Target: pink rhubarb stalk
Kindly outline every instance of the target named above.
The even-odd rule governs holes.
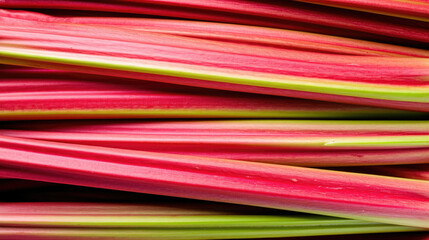
[[[118,1],[114,3],[107,1],[69,1],[47,0],[8,0],[0,3],[0,7],[15,8],[48,8],[86,10],[133,13],[164,16],[245,24],[295,29],[308,31],[315,26],[319,25],[343,29],[347,29],[374,34],[429,43],[429,38],[425,29],[425,22],[417,24],[405,19],[386,17],[382,18],[378,15],[328,7],[318,6],[311,4],[290,1],[286,3],[258,3],[253,1],[237,0],[198,1],[190,0],[162,0]],[[311,24],[310,29],[306,26],[293,28],[293,24],[287,22],[294,21],[298,23]]]
[[[64,35],[93,37],[97,38],[147,43],[152,43],[177,46],[179,43],[181,47],[196,49],[212,49],[216,51],[241,53],[251,55],[258,54],[264,56],[280,55],[293,52],[284,49],[291,49],[341,54],[375,56],[404,56],[429,57],[429,51],[425,50],[346,38],[297,31],[220,23],[179,20],[128,18],[86,17],[54,17],[37,13],[17,11],[0,11],[3,21],[16,26],[21,25],[21,31],[26,31],[25,26],[37,27],[39,32],[53,32]],[[185,36],[213,40],[211,41],[196,41],[191,39],[152,34],[145,34],[140,31],[172,34],[178,36]],[[107,27],[102,28],[92,27],[90,25],[121,27],[125,29],[120,31],[116,28],[111,32]],[[257,47],[251,48],[249,46],[243,47],[243,43],[257,45]],[[279,51],[275,55],[273,51]]]
[[[350,218],[419,227],[429,228],[429,182],[424,181],[313,169],[257,163],[156,153],[86,146],[24,139],[2,136],[0,146],[0,174],[5,177],[13,177],[34,180],[156,194],[259,206]]]
[[[170,217],[175,215],[190,216],[230,215],[268,215],[272,216],[280,214],[299,217],[305,214],[288,212],[271,209],[240,205],[193,200],[181,199],[178,201],[170,201],[173,199],[164,200],[156,198],[152,199],[146,199],[140,194],[137,195],[141,197],[139,203],[130,203],[122,201],[109,203],[97,202],[9,202],[0,203],[0,216],[7,216],[19,215],[23,216],[31,214],[38,215],[56,215],[101,216],[105,215],[122,216],[168,216]],[[338,219],[329,217],[313,215],[305,215],[317,219]],[[105,190],[105,192],[110,192],[113,194],[120,195],[124,193],[122,192]],[[50,184],[61,188],[64,185],[56,184]],[[25,181],[28,183],[39,183],[32,181]],[[39,193],[43,196],[44,192]]]
[[[0,72],[3,78],[0,84],[0,120],[36,119],[105,118],[136,118],[163,117],[202,118],[206,117],[224,118],[228,117],[241,118],[372,118],[387,117],[400,118],[405,115],[420,117],[420,113],[324,102],[239,93],[205,89],[151,82],[136,81],[128,79],[50,70],[4,67]]]
[[[187,49],[180,46],[171,46],[85,37],[67,36],[51,33],[39,33],[30,27],[24,32],[13,27],[2,30],[6,37],[0,43],[1,63],[69,70],[157,81],[212,88],[252,92],[286,96],[372,105],[422,111],[426,111],[429,103],[427,79],[429,70],[427,58],[410,58],[347,56],[339,57],[327,54],[310,55],[293,53],[287,56],[278,57],[274,56],[269,57],[245,55],[241,53],[229,53],[198,49]]]
[[[304,166],[343,166],[429,163],[429,141],[428,123],[424,121],[320,121],[314,120],[308,121],[300,120],[296,121],[276,120],[241,120],[237,121],[188,121],[176,122],[172,121],[144,122],[130,121],[108,122],[57,122],[53,123],[45,122],[8,124],[5,129],[0,129],[0,134],[11,136],[34,139],[136,150],[241,160]]]

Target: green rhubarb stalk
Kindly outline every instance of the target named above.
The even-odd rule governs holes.
[[[286,229],[290,228],[309,227],[331,228],[333,226],[341,227],[360,226],[366,225],[370,227],[378,226],[383,228],[389,225],[383,224],[358,220],[336,218],[323,216],[281,212],[277,215],[263,214],[258,214],[234,212],[229,212],[222,210],[196,210],[194,205],[180,203],[175,206],[171,204],[127,204],[117,203],[113,204],[87,203],[1,203],[0,208],[0,226],[40,227],[52,227],[109,228],[172,228],[176,229],[191,228],[273,228]],[[222,207],[222,204],[209,204],[203,203],[200,207]],[[408,227],[409,231],[420,231],[423,229]],[[400,226],[395,226],[399,229],[407,229]]]
[[[13,237],[18,237],[28,239],[40,238],[59,239],[80,239],[84,240],[97,238],[108,239],[179,239],[239,239],[268,238],[314,236],[352,234],[358,234],[363,232],[368,233],[391,232],[398,232],[409,231],[410,227],[405,227],[389,225],[376,225],[370,226],[363,224],[364,225],[349,226],[333,225],[329,227],[309,227],[309,226],[293,228],[276,227],[258,228],[240,228],[236,229],[232,228],[197,229],[193,228],[189,229],[94,229],[70,228],[66,229],[62,228],[24,228],[0,227],[0,236],[8,238]]]
[[[38,227],[49,227],[53,228],[58,227],[102,228],[106,229],[113,228],[164,228],[168,229],[172,228],[176,229],[191,228],[219,228],[223,229],[228,228],[244,228],[248,229],[255,228],[278,228],[278,229],[314,227],[327,228],[346,226],[361,226],[366,225],[370,228],[376,226],[386,229],[390,225],[356,220],[324,217],[301,217],[250,215],[225,215],[219,216],[215,215],[203,216],[182,216],[178,215],[172,216],[120,216],[104,214],[99,216],[77,215],[43,215],[25,214],[23,215],[0,215],[0,225],[5,226]],[[398,231],[421,231],[425,229],[391,225],[392,231],[396,226]]]
[[[422,231],[423,229],[370,222],[313,215],[308,215],[285,213],[279,215],[259,214],[253,216],[252,212],[239,214],[232,212],[228,213],[223,210],[211,211],[194,209],[197,204],[189,205],[177,204],[126,204],[118,203],[114,204],[84,203],[1,203],[0,208],[0,236],[8,236],[15,232],[13,227],[20,227],[21,231],[15,231],[18,236],[32,237],[60,237],[68,237],[72,235],[79,238],[94,237],[119,237],[123,238],[146,237],[164,239],[201,239],[202,235],[206,239],[245,238],[266,237],[313,236],[323,235],[387,232],[403,232]],[[203,203],[201,207],[219,207],[223,206],[220,204],[211,204]],[[46,231],[36,231],[42,227]],[[78,232],[71,229],[80,230]]]

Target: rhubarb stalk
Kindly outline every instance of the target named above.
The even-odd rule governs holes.
[[[399,118],[414,116],[423,117],[421,113],[351,105],[258,95],[205,89],[143,81],[135,81],[128,79],[50,70],[4,67],[0,72],[3,78],[0,84],[0,102],[1,106],[0,115],[0,120],[41,119],[126,118],[154,118],[158,117],[169,118],[177,117],[184,118],[283,118]]]
[[[2,176],[34,180],[87,186],[181,197],[259,206],[341,217],[418,227],[428,228],[429,211],[428,196],[429,183],[424,181],[313,169],[257,163],[146,152],[41,141],[9,137],[3,136],[1,140],[1,166],[0,172]]]
[[[276,55],[278,57],[291,52],[285,49],[291,49],[330,53],[371,56],[404,56],[429,57],[429,51],[426,50],[352,39],[290,30],[231,24],[182,20],[151,19],[147,18],[91,17],[55,17],[38,13],[17,11],[4,11],[0,12],[5,23],[21,26],[21,31],[27,31],[25,26],[37,27],[39,32],[53,32],[64,35],[85,36],[99,38],[146,43],[154,43],[168,45],[179,45],[184,48],[201,49],[211,49],[223,52],[239,52],[252,55],[257,54],[264,56]],[[180,36],[184,36],[202,39],[207,39],[198,41],[182,37],[175,37],[158,34],[145,34],[141,32],[165,33]],[[105,26],[104,28],[94,27],[90,25]],[[256,45],[257,47],[250,48],[249,44]],[[113,25],[115,29],[105,28]],[[124,29],[119,31],[118,26]],[[243,44],[248,45],[243,48]]]
[[[118,1],[114,3],[107,1],[100,1],[96,2],[86,1],[30,0],[8,0],[0,3],[0,7],[7,8],[41,8],[68,9],[134,13],[150,15],[166,16],[193,19],[235,23],[301,30],[308,31],[317,31],[326,26],[337,28],[328,32],[332,34],[341,34],[338,29],[345,29],[391,37],[423,42],[429,42],[429,38],[424,27],[426,23],[417,23],[405,19],[386,17],[380,19],[380,15],[326,7],[292,1],[285,3],[258,3],[253,1],[233,0],[221,0],[206,2],[187,0],[175,1],[171,0],[153,1],[139,1],[132,3],[125,1]],[[290,21],[298,23],[291,25]]]
[[[428,87],[424,79],[428,77],[428,64],[425,58],[405,58],[350,56],[344,56],[339,59],[328,54],[318,59],[310,59],[304,55],[291,55],[291,60],[236,54],[219,53],[211,51],[183,49],[175,47],[107,40],[36,33],[16,35],[19,31],[11,30],[10,37],[0,41],[1,62],[9,64],[51,68],[109,75],[211,88],[251,92],[312,99],[399,108],[410,110],[427,111],[428,99]],[[317,73],[309,72],[309,68],[318,68]],[[110,46],[100,50],[101,45]]]
[[[304,166],[343,166],[429,163],[429,135],[428,121],[369,121],[273,120],[249,120],[227,121],[119,121],[87,122],[43,122],[6,124],[4,129],[0,129],[0,134],[5,135],[25,138],[127,149],[220,158]]]

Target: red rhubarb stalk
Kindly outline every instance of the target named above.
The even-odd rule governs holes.
[[[275,55],[280,57],[282,52],[289,53],[285,49],[291,49],[342,54],[376,56],[405,56],[428,57],[429,51],[373,42],[338,37],[297,31],[220,23],[178,20],[127,18],[85,17],[72,17],[66,18],[54,17],[37,13],[17,11],[4,11],[0,11],[4,21],[10,25],[21,26],[21,31],[28,31],[24,26],[38,27],[38,32],[55,33],[66,35],[82,36],[125,41],[153,43],[164,45],[179,45],[186,48],[202,48],[225,52],[237,52],[241,50],[252,49],[245,54],[257,54],[274,55],[266,46],[275,47],[275,51],[281,51]],[[176,35],[208,39],[218,41],[193,41],[189,39],[173,37],[164,35],[144,34],[140,31],[172,34]],[[90,25],[121,27],[125,30],[91,27]],[[243,44],[257,44],[259,48],[243,48]],[[240,43],[242,44],[231,44],[231,42]],[[56,24],[54,23],[68,23],[66,24]],[[134,31],[128,29],[139,30]]]
[[[316,6],[315,5],[291,1],[287,3],[258,3],[253,1],[233,0],[222,0],[206,2],[189,0],[173,1],[157,1],[145,0],[132,3],[125,1],[112,3],[106,2],[42,0],[8,0],[0,3],[0,7],[17,8],[51,8],[85,10],[134,13],[176,17],[205,20],[277,27],[284,28],[289,28],[291,24],[286,21],[292,21],[338,28],[347,29],[422,42],[429,42],[429,38],[424,26],[418,26],[426,24],[413,24],[406,20],[397,18],[382,18],[378,15],[328,7]],[[308,28],[299,30],[309,31]],[[355,16],[359,13],[359,17]]]
[[[3,176],[34,180],[156,194],[260,206],[351,218],[418,227],[429,227],[429,206],[428,202],[429,182],[424,181],[313,169],[257,163],[185,156],[106,148],[23,139],[3,136],[1,140],[0,156],[0,172]]]
[[[247,60],[241,63],[247,70],[230,69],[224,68],[229,65],[215,67],[201,66],[210,64],[209,62],[203,63],[198,58],[198,63],[189,64],[152,61],[153,60],[137,61],[130,58],[90,55],[96,52],[78,53],[68,53],[49,50],[27,50],[21,46],[26,45],[33,47],[43,45],[39,42],[27,43],[20,41],[20,47],[0,47],[3,63],[52,68],[92,73],[100,73],[109,75],[156,81],[230,90],[252,92],[329,101],[363,104],[421,111],[427,111],[427,90],[424,82],[420,82],[417,78],[408,82],[419,86],[408,86],[405,88],[401,82],[394,85],[383,83],[359,83],[346,80],[316,78],[259,72],[252,72],[256,70],[264,70],[256,66],[248,65]],[[404,59],[410,64],[421,64],[415,70],[423,75],[425,59]],[[399,59],[383,59],[383,60],[399,64]],[[63,45],[59,50],[63,51],[73,45]],[[337,74],[342,71],[328,70],[332,74]],[[274,71],[287,73],[287,69],[280,69]],[[72,46],[86,48],[78,43]],[[16,40],[7,44],[19,44]],[[365,80],[365,77],[361,77],[355,80]],[[383,81],[390,81],[388,76]],[[125,54],[117,49],[118,53]],[[291,71],[301,70],[295,68]],[[136,57],[136,53],[130,53]],[[187,62],[192,61],[188,57]],[[408,71],[409,75],[414,71]],[[368,74],[366,79],[370,80]],[[403,65],[402,70],[406,71]],[[352,77],[351,70],[349,77]],[[396,70],[401,70],[399,66]],[[393,80],[393,75],[389,78]]]
[[[223,118],[229,117],[238,118],[376,118],[384,117],[401,118],[405,116],[424,116],[420,113],[342,104],[268,96],[195,88],[184,86],[134,80],[128,79],[50,70],[18,68],[9,68],[0,69],[3,78],[0,84],[0,102],[1,106],[0,115],[0,120],[37,119],[106,118],[137,118],[162,117],[167,118],[178,117],[187,118],[191,117],[198,118],[210,117]]]
[[[0,130],[0,134],[26,138],[127,149],[231,159],[303,166],[354,166],[429,163],[429,149],[425,144],[429,138],[425,122],[365,121],[297,121],[271,120],[241,121],[189,121],[179,122],[163,121],[159,122],[149,121],[84,122],[41,122],[21,124],[17,123],[7,124],[5,129]],[[421,149],[416,149],[418,137],[422,139]]]
[[[284,59],[228,53],[223,53],[207,50],[186,49],[178,47],[100,39],[28,32],[24,33],[12,30],[2,30],[10,36],[1,41],[0,54],[4,63],[62,69],[85,72],[98,73],[103,69],[102,74],[189,85],[287,96],[373,105],[427,111],[428,99],[427,81],[423,80],[429,75],[426,58],[403,58],[351,56],[344,56],[340,58],[326,54],[319,54],[319,58],[303,55],[293,54]],[[317,72],[308,71],[317,68]]]

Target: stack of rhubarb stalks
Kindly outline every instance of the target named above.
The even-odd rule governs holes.
[[[366,239],[429,240],[429,0],[303,0],[299,1],[203,0],[2,0],[0,7],[0,240],[53,240],[222,239],[357,240]]]

